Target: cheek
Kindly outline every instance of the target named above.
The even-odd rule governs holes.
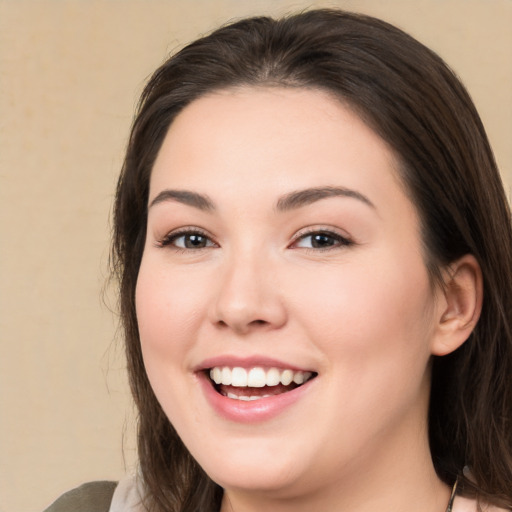
[[[419,357],[423,361],[429,357],[429,341],[432,335],[433,315],[433,300],[428,277],[422,261],[409,260],[407,270],[390,258],[387,263],[382,257],[379,265],[367,264],[341,266],[335,271],[326,272],[324,276],[319,272],[309,276],[306,272],[295,290],[297,313],[294,315],[313,338],[337,361],[350,361],[350,372],[376,362],[386,363],[395,369],[400,365],[409,364]]]
[[[407,270],[392,263],[377,268],[350,265],[350,271],[331,274],[330,279],[319,279],[303,282],[301,312],[297,312],[303,327],[323,354],[323,373],[329,378],[333,396],[343,407],[333,408],[330,419],[331,425],[341,425],[347,439],[358,440],[371,436],[411,411],[424,406],[428,396],[429,380],[430,342],[432,334],[433,301],[428,278],[421,262],[414,269],[414,261]],[[351,422],[346,422],[347,411],[350,411]],[[310,289],[316,287],[315,293]]]
[[[152,388],[165,413],[176,428],[183,428],[182,424],[188,422],[196,423],[195,415],[189,406],[191,402],[190,391],[190,369],[189,350],[197,335],[197,325],[200,307],[200,290],[190,278],[190,274],[180,277],[180,273],[172,272],[148,258],[142,262],[137,282],[135,299],[137,319],[141,346],[145,369]]]
[[[167,269],[161,270],[151,262],[143,259],[138,278],[136,290],[136,313],[144,359],[149,373],[151,368],[158,365],[158,361],[177,364],[185,362],[180,357],[169,357],[169,355],[178,356],[188,343],[192,341],[192,334],[201,315],[202,308],[200,282],[191,278],[191,274],[172,272]]]

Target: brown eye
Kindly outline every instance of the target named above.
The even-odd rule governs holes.
[[[170,234],[161,243],[162,246],[173,246],[179,249],[201,249],[209,247],[214,247],[216,244],[207,236],[199,232],[180,232],[178,233]]]
[[[321,248],[330,247],[337,244],[337,240],[333,237],[329,235],[322,233],[311,235],[311,246],[314,248]]]
[[[202,235],[196,234],[192,234],[188,235],[184,235],[177,240],[183,239],[183,248],[189,248],[193,249],[206,247],[208,243],[208,239]]]
[[[294,247],[299,248],[319,249],[319,250],[351,245],[351,242],[347,239],[336,233],[325,231],[320,231],[316,232],[308,233],[299,237],[298,240],[294,243]]]

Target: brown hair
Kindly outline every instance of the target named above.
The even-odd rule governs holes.
[[[211,91],[238,86],[275,86],[325,89],[355,110],[394,150],[401,165],[402,180],[420,215],[426,263],[433,280],[440,280],[440,268],[467,253],[473,254],[481,266],[484,282],[484,304],[480,320],[470,339],[451,355],[434,359],[429,426],[431,453],[437,473],[449,485],[459,478],[461,492],[479,496],[492,503],[512,506],[512,329],[512,240],[510,212],[490,146],[475,107],[461,83],[437,55],[401,30],[371,17],[333,10],[313,10],[277,20],[265,17],[247,19],[228,25],[190,44],[168,60],[154,74],[143,92],[131,134],[115,201],[113,254],[115,269],[120,280],[120,297],[131,387],[139,415],[138,449],[142,474],[148,494],[147,507],[156,511],[219,511],[223,490],[210,480],[188,452],[162,410],[150,386],[143,363],[137,325],[134,295],[145,239],[149,183],[152,166],[167,131],[175,116],[192,101]],[[471,469],[471,477],[462,471],[465,465]]]

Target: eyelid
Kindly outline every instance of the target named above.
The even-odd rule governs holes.
[[[288,247],[295,248],[296,243],[302,239],[317,234],[322,234],[330,236],[340,242],[334,246],[330,246],[323,248],[301,248],[306,250],[310,249],[316,252],[350,246],[355,243],[351,237],[345,232],[337,228],[330,226],[311,226],[303,228],[293,235],[292,239]],[[205,237],[212,245],[205,247],[192,250],[197,250],[204,249],[208,247],[220,247],[211,234],[202,228],[195,226],[184,226],[170,231],[163,236],[158,238],[155,242],[155,246],[159,248],[167,247],[172,245],[173,241],[182,236],[189,235],[199,235]],[[175,250],[182,250],[187,251],[192,249],[173,246]]]
[[[205,230],[196,226],[185,226],[170,231],[163,236],[158,238],[155,243],[156,247],[161,248],[172,246],[172,242],[178,238],[182,236],[189,235],[199,235],[204,237],[208,239],[213,245],[218,247],[218,243],[215,241],[214,237]],[[181,248],[177,246],[172,247],[176,250],[191,250],[189,249]],[[195,250],[199,250],[202,248],[197,248]]]
[[[337,228],[330,226],[312,226],[300,229],[292,238],[289,248],[298,248],[293,246],[300,240],[315,234],[325,234],[331,236],[339,241],[339,245],[332,246],[324,248],[301,248],[306,250],[323,251],[350,246],[355,244],[354,240],[345,232]]]

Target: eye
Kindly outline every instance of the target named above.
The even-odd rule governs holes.
[[[338,247],[352,245],[351,241],[345,237],[337,233],[324,230],[319,230],[299,235],[295,240],[292,245],[293,248],[301,248],[325,250]]]
[[[217,246],[207,235],[200,231],[194,230],[188,230],[186,231],[180,231],[171,233],[165,236],[158,244],[161,247],[172,246],[177,249],[186,250],[191,250],[200,249]]]

